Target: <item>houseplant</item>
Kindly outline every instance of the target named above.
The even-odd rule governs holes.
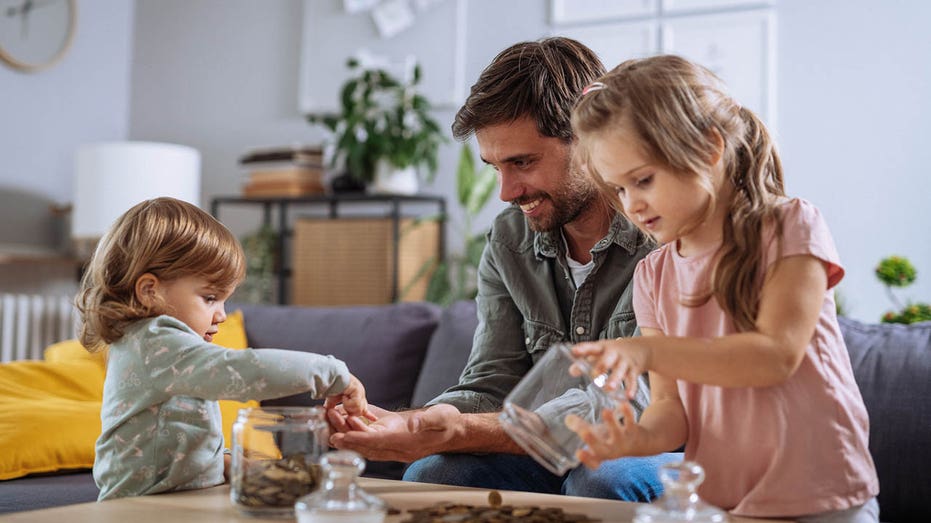
[[[900,323],[907,324],[925,321],[931,321],[931,305],[924,303],[914,303],[910,302],[903,305],[895,296],[892,291],[892,287],[905,287],[911,285],[917,277],[917,271],[907,258],[900,256],[891,256],[881,260],[875,270],[876,277],[886,286],[887,294],[894,305],[898,308],[899,312],[889,311],[882,316],[882,323]]]
[[[476,271],[485,246],[487,229],[473,231],[475,218],[487,204],[497,185],[497,177],[493,167],[486,165],[477,168],[469,144],[463,143],[461,150],[457,170],[456,185],[458,202],[462,209],[463,222],[459,232],[464,240],[462,252],[445,260],[432,260],[423,266],[417,276],[429,274],[429,270],[436,267],[429,282],[425,300],[445,305],[463,299],[473,299],[476,295]],[[416,276],[413,281],[418,281]]]
[[[416,90],[422,76],[419,65],[414,64],[410,80],[400,81],[384,69],[362,67],[357,59],[349,59],[346,66],[357,74],[348,79],[341,88],[339,114],[313,114],[308,116],[309,122],[323,125],[333,134],[335,153],[332,159],[334,167],[342,166],[347,176],[364,185],[375,183],[379,170],[386,175],[393,171],[407,170],[407,177],[413,176],[416,183],[417,169],[425,169],[425,181],[432,182],[437,169],[438,146],[446,140],[437,123],[430,115],[430,102]],[[416,193],[417,188],[408,184],[396,191],[387,190],[386,192]]]

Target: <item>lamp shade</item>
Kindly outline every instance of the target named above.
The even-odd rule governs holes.
[[[78,148],[75,159],[74,192],[72,223],[72,238],[78,240],[95,240],[100,238],[111,226],[119,216],[136,204],[147,199],[166,196],[177,198],[198,206],[200,195],[200,153],[195,149],[183,145],[149,142],[110,142],[84,145]]]

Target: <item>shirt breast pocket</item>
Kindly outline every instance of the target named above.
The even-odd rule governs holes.
[[[525,321],[523,327],[525,337],[524,341],[526,350],[531,356],[533,363],[536,364],[550,346],[556,343],[565,341],[565,333],[549,325],[533,321]]]
[[[613,339],[621,337],[633,337],[637,332],[636,318],[633,310],[627,311],[615,311],[608,321],[606,326],[599,334],[599,339]]]

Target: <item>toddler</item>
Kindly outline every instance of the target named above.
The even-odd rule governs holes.
[[[259,400],[309,391],[316,397],[327,397],[325,407],[330,408],[341,402],[346,411],[369,416],[363,387],[342,362],[329,356],[274,349],[233,351],[210,343],[226,317],[224,303],[244,277],[244,253],[239,243],[227,228],[196,206],[171,198],[157,198],[140,203],[121,215],[100,242],[88,266],[76,302],[82,321],[80,341],[92,353],[110,343],[101,415],[102,432],[97,442],[93,474],[100,491],[99,500],[215,486],[224,482],[224,445],[218,399]]]

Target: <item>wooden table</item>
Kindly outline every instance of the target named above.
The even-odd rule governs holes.
[[[246,523],[290,521],[286,519],[257,518],[240,514],[230,502],[228,484],[212,488],[175,493],[117,499],[100,503],[93,502],[33,511],[20,512],[0,516],[0,522],[59,523]],[[362,478],[358,484],[368,492],[378,496],[391,506],[402,511],[402,515],[389,516],[385,523],[398,523],[407,518],[406,510],[422,508],[440,502],[450,501],[475,505],[487,505],[488,490],[431,484]],[[568,496],[502,491],[503,504],[559,507],[567,512],[584,514],[605,522],[631,522],[638,504],[616,501]],[[776,521],[734,517],[731,523],[771,522]]]

